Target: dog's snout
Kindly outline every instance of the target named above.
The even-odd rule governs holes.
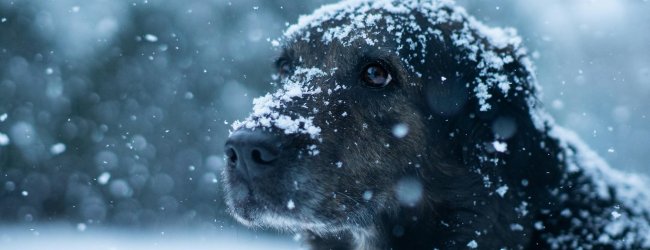
[[[271,134],[260,131],[237,131],[230,136],[225,145],[225,152],[229,166],[235,169],[238,174],[244,179],[249,180],[262,176],[272,170],[274,161],[279,157],[280,152],[279,143],[279,139]]]

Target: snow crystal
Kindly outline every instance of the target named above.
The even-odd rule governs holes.
[[[1,23],[5,23],[7,20],[7,18],[1,18],[0,21]]]
[[[14,143],[20,146],[26,146],[32,144],[35,140],[36,135],[34,127],[30,124],[26,122],[18,122],[11,127],[10,133]]]
[[[507,143],[505,142],[495,141],[491,143],[493,144],[492,145],[496,151],[501,153],[506,152],[507,148]]]
[[[472,249],[476,249],[478,246],[477,242],[474,240],[470,241],[467,245],[467,247],[471,248]]]
[[[363,195],[362,194],[364,200],[369,201],[373,196],[373,192],[369,190],[368,190],[364,192]]]
[[[394,136],[398,138],[402,138],[406,136],[408,133],[409,129],[408,125],[403,123],[400,123],[393,126],[392,132]]]
[[[85,223],[78,223],[77,226],[77,230],[82,232],[86,230],[87,227]]]
[[[339,161],[340,162],[336,162],[335,164],[337,168],[341,168],[343,165],[343,163]]]
[[[22,190],[21,195],[26,197],[27,195],[28,197],[29,193],[28,191],[23,191]]]
[[[528,203],[526,201],[522,201],[520,205],[514,209],[521,217],[526,216],[529,212],[527,208],[528,207]]]
[[[0,115],[0,122],[4,122],[8,117],[8,114],[6,113],[2,113],[4,114]]]
[[[295,204],[291,198],[287,203],[287,207],[289,210],[293,210],[295,208]]]
[[[126,180],[122,179],[116,179],[112,181],[111,181],[109,186],[109,190],[111,194],[115,197],[126,198],[131,197],[133,194],[133,190],[130,185]]]
[[[572,216],[572,214],[571,209],[570,211],[567,207],[566,209],[563,209],[560,213],[560,215],[564,217],[568,217]]]
[[[500,195],[498,196],[504,197],[507,191],[508,191],[508,186],[506,185],[504,185],[500,187],[495,191]]]
[[[511,224],[510,227],[511,231],[523,231],[524,227],[520,224],[514,223],[516,224]]]
[[[421,182],[413,178],[406,177],[408,178],[403,178],[399,180],[395,188],[397,198],[401,204],[409,206],[414,206],[420,201],[422,197],[423,189]]]
[[[62,153],[65,152],[66,148],[66,145],[62,143],[56,143],[50,147],[50,153],[53,155],[57,155]]]
[[[5,146],[9,144],[10,142],[10,140],[8,136],[7,135],[0,132],[0,146]]]
[[[152,34],[145,34],[144,38],[146,38],[144,39],[150,42],[156,42],[158,41],[158,37]]]
[[[111,174],[107,172],[103,172],[105,173],[99,174],[101,175],[97,177],[97,180],[99,184],[103,185],[107,184],[111,177]]]
[[[317,146],[315,145],[311,145],[307,147],[307,148],[309,155],[314,156],[319,154],[320,152],[317,148]]]
[[[617,218],[621,217],[621,213],[620,213],[616,211],[612,211],[611,214],[613,219],[619,219]]]

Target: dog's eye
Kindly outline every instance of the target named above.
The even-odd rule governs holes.
[[[388,71],[381,65],[376,63],[373,63],[366,66],[362,72],[362,76],[361,77],[363,81],[367,86],[377,88],[383,87],[389,84],[392,78]]]

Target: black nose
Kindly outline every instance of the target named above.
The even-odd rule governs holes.
[[[277,159],[280,153],[279,142],[276,136],[259,131],[237,131],[230,136],[225,145],[225,152],[229,166],[234,168],[235,172],[245,179],[249,181],[257,177],[262,176],[272,170],[273,166],[273,162]]]

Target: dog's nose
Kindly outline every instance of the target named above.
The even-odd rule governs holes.
[[[264,174],[269,172],[273,167],[273,162],[278,158],[280,153],[279,144],[279,140],[273,135],[259,131],[237,131],[230,136],[225,145],[225,153],[227,157],[228,165],[233,168],[243,178],[249,181]]]

